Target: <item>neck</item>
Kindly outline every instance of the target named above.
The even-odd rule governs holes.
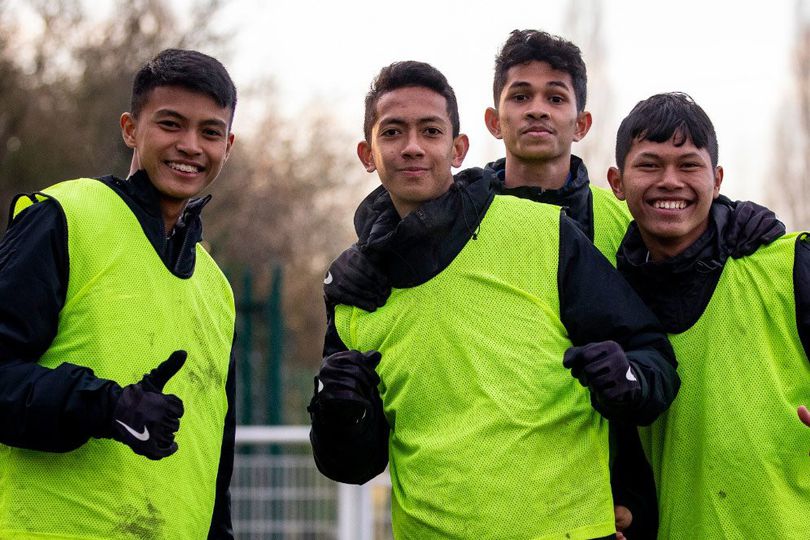
[[[187,201],[185,200],[170,200],[162,199],[160,203],[161,213],[164,223],[164,233],[166,237],[168,237],[180,218],[186,205]]]
[[[545,190],[556,190],[564,186],[570,169],[570,153],[550,160],[523,160],[507,153],[505,172],[505,186],[509,188],[524,186],[538,187]]]
[[[690,235],[676,238],[666,238],[656,237],[642,231],[640,231],[642,239],[648,250],[650,260],[654,262],[662,262],[675,257],[684,252],[698,240],[708,227],[708,222],[701,229],[694,231]]]

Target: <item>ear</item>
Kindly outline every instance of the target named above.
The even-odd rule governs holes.
[[[579,113],[576,122],[576,128],[574,136],[574,141],[577,142],[584,138],[587,134],[592,124],[592,118],[591,113],[587,111],[582,111],[584,112]]]
[[[226,147],[225,156],[223,163],[227,160],[230,154],[235,138],[235,136],[233,132],[229,132],[227,139]]]
[[[494,137],[498,139],[502,139],[502,135],[500,127],[500,123],[498,111],[495,108],[489,107],[485,111],[485,123],[489,131]]]
[[[625,200],[625,194],[623,189],[623,185],[622,176],[620,170],[616,167],[610,167],[607,173],[607,178],[611,188],[615,196],[620,200]]]
[[[371,173],[376,170],[376,166],[374,162],[371,146],[367,141],[363,140],[357,144],[357,153],[358,157],[365,168],[367,172]]]
[[[724,173],[722,166],[716,166],[714,174],[714,182],[713,199],[716,199],[719,195]]]
[[[127,147],[132,148],[136,148],[136,144],[137,122],[132,113],[126,112],[120,116],[120,122],[122,137]]]
[[[461,134],[455,138],[453,142],[453,153],[451,165],[456,168],[461,166],[466,155],[469,149],[469,140],[466,134]]]

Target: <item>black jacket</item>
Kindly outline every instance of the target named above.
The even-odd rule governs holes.
[[[8,230],[0,242],[0,335],[0,443],[17,447],[48,452],[65,452],[82,445],[111,422],[115,402],[111,397],[113,384],[95,376],[89,368],[66,362],[51,370],[36,363],[46,351],[57,334],[59,314],[65,302],[68,280],[67,226],[65,216],[59,204],[49,199],[25,209],[10,222]],[[140,223],[145,234],[167,267],[177,276],[188,277],[194,271],[196,243],[202,238],[201,211],[210,198],[191,200],[169,240],[164,233],[164,224],[158,204],[158,194],[144,171],[139,171],[126,181],[110,176],[98,179],[114,190],[127,204]],[[217,491],[209,538],[232,538],[229,487],[233,464],[235,425],[235,391],[234,358],[232,350],[226,387],[228,403],[217,478]]]
[[[607,411],[607,417],[621,418],[634,424],[648,424],[669,406],[679,386],[672,349],[658,322],[609,263],[569,218],[561,214],[558,283],[561,319],[573,344],[579,345],[612,339],[622,346],[636,371],[641,374],[643,397],[639,406],[633,410]],[[417,210],[400,220],[385,189],[378,188],[362,202],[355,216],[359,248],[387,274],[393,287],[401,288],[416,286],[427,281],[448,266],[465,245],[488,231],[478,226],[496,192],[496,182],[491,173],[480,169],[469,169],[457,175],[455,183],[445,195],[421,205]],[[326,433],[313,417],[312,443],[317,465],[323,474],[340,482],[363,483],[382,471],[387,463],[388,427],[380,408],[364,422],[364,428],[350,435]],[[330,309],[324,356],[346,349],[334,328],[333,313]]]
[[[733,203],[722,197],[711,206],[710,226],[694,243],[678,256],[659,263],[647,261],[648,251],[642,240],[636,222],[631,224],[617,254],[617,267],[646,303],[659,318],[668,333],[681,333],[692,327],[705,311],[719,281],[726,260],[734,254],[735,246],[728,245],[727,230],[734,217]],[[793,273],[797,328],[804,350],[810,357],[810,238],[805,234],[796,244]],[[757,239],[760,246],[774,240],[773,235],[764,234]]]
[[[592,243],[594,236],[593,200],[587,168],[581,158],[571,154],[569,172],[566,182],[560,189],[545,189],[533,186],[520,186],[509,188],[505,186],[505,157],[487,164],[486,169],[493,171],[496,175],[498,181],[496,187],[501,194],[514,196],[538,202],[548,203],[563,208],[568,216],[575,221]]]

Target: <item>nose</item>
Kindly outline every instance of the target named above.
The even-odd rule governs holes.
[[[402,157],[415,158],[424,156],[424,150],[422,149],[418,132],[416,130],[409,132],[405,145],[402,150]]]
[[[535,97],[530,100],[524,113],[526,117],[534,120],[547,118],[549,116],[547,108],[546,109],[547,102],[540,97]]]
[[[199,136],[195,130],[184,130],[179,135],[176,144],[177,150],[185,155],[190,156],[199,155],[202,151]]]
[[[672,165],[664,167],[661,178],[659,183],[659,187],[669,190],[676,190],[681,188],[685,185],[681,178],[680,173],[677,167]]]

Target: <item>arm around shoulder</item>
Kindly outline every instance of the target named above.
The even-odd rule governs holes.
[[[655,420],[673,402],[680,384],[676,369],[677,365],[672,347],[658,320],[619,273],[576,227],[568,218],[562,215],[560,226],[560,258],[558,272],[561,318],[577,351],[566,357],[571,365],[580,363],[575,358],[585,353],[584,361],[605,363],[612,370],[615,380],[607,380],[601,373],[598,377],[589,379],[593,406],[607,418],[620,420],[638,425],[646,425]],[[630,392],[617,397],[616,386],[620,380]],[[635,380],[638,384],[637,393],[631,389]],[[614,341],[620,349],[606,345]]]

